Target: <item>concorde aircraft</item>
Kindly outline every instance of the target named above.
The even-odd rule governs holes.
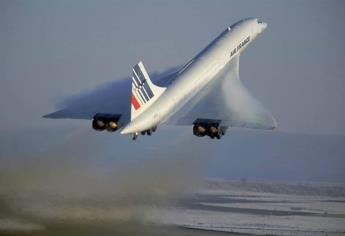
[[[150,135],[156,131],[158,125],[179,125],[192,126],[193,135],[200,137],[208,136],[213,139],[220,139],[230,127],[239,127],[269,130],[276,128],[276,122],[272,115],[254,98],[242,84],[239,78],[239,63],[240,55],[256,37],[266,29],[267,24],[256,18],[248,18],[239,21],[228,27],[205,48],[176,72],[165,79],[170,82],[163,86],[159,86],[152,82],[148,73],[141,61],[132,68],[131,89],[125,99],[121,98],[127,107],[131,107],[126,111],[114,108],[109,112],[105,110],[100,111],[94,110],[90,112],[67,110],[62,110],[43,116],[47,118],[63,118],[86,119],[92,120],[92,127],[96,130],[101,131],[105,130],[113,132],[119,129],[121,134],[131,134],[134,140],[140,135]]]

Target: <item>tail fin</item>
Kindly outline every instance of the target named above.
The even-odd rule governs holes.
[[[165,90],[166,88],[161,87],[154,85],[150,79],[148,74],[142,62],[141,61],[133,67],[132,78],[132,85],[131,108],[131,120],[135,119],[139,115],[155,102],[161,95]]]

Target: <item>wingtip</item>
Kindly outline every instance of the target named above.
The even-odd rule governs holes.
[[[52,118],[52,115],[54,113],[48,113],[50,114],[46,114],[41,117],[42,118],[49,118],[47,119]]]

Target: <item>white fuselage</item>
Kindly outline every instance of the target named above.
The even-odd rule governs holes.
[[[202,89],[212,80],[217,78],[217,74],[237,55],[241,52],[266,28],[267,24],[253,18],[249,18],[240,21],[234,24],[223,32],[203,50],[183,67],[178,73],[177,77],[161,96],[149,107],[141,114],[133,120],[123,129],[121,133],[135,133],[151,129],[172,115]]]

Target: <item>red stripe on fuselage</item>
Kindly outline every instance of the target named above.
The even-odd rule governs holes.
[[[136,111],[137,110],[141,107],[136,98],[133,93],[131,99],[131,103],[134,107]]]

